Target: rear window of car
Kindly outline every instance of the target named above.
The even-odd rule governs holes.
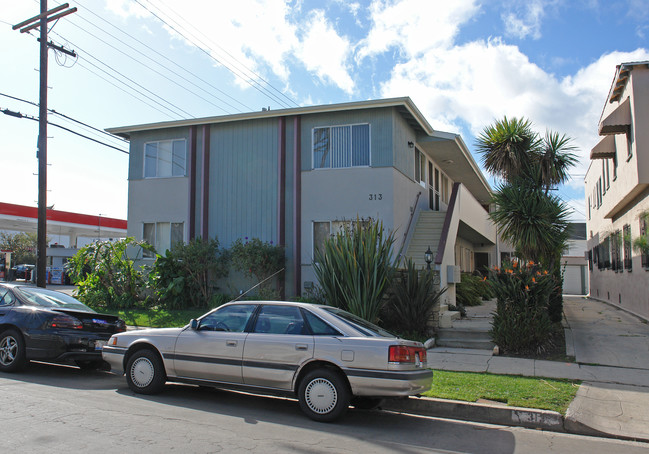
[[[307,321],[311,329],[313,335],[322,336],[326,335],[337,336],[342,335],[339,331],[332,327],[328,324],[315,315],[311,313],[307,310],[304,310],[304,314]]]
[[[324,310],[330,313],[346,324],[365,335],[372,337],[396,337],[395,335],[355,315],[340,309],[332,307],[325,307]]]
[[[66,294],[59,292],[45,289],[35,288],[29,288],[21,287],[19,291],[26,303],[43,307],[57,307],[76,310],[86,312],[90,312],[94,313],[95,311],[89,307],[72,297]]]

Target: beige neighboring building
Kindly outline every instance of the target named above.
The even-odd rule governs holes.
[[[632,243],[638,236],[647,234],[647,226],[642,214],[649,211],[649,61],[619,64],[599,122],[599,133],[602,139],[592,150],[590,155],[591,163],[585,178],[587,210],[587,241],[590,281],[590,296],[613,304],[649,320],[649,256],[633,250]]]

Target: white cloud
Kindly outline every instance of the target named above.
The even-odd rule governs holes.
[[[349,40],[338,35],[321,10],[316,10],[311,13],[304,27],[305,32],[303,38],[297,47],[295,55],[301,60],[308,70],[314,73],[323,81],[330,81],[350,95],[354,88],[354,82],[350,75],[346,63],[350,56],[351,48]]]
[[[381,96],[411,96],[435,129],[461,131],[466,124],[470,133],[475,136],[487,125],[504,116],[523,116],[533,121],[536,129],[543,134],[546,128],[570,135],[578,149],[580,162],[573,172],[577,174],[584,174],[589,164],[589,152],[598,141],[597,126],[614,73],[616,65],[622,62],[649,59],[649,51],[642,49],[631,52],[616,52],[604,55],[572,76],[560,79],[546,72],[530,61],[516,46],[507,45],[496,38],[487,42],[476,41],[460,46],[451,46],[445,49],[433,49],[416,58],[395,66],[389,79],[381,85]]]
[[[505,27],[505,35],[522,39],[530,36],[534,39],[539,39],[541,36],[541,26],[542,20],[545,15],[545,9],[548,2],[545,0],[529,0],[522,4],[517,4],[516,10],[505,13],[502,16]]]
[[[476,14],[480,10],[476,0],[454,0],[450,2],[441,0],[405,0],[401,1],[387,0],[374,0],[370,7],[372,27],[366,39],[361,42],[357,56],[359,60],[366,57],[382,53],[393,47],[399,48],[406,56],[411,57],[425,52],[433,48],[446,47],[452,44],[459,31],[460,26]]]
[[[208,51],[219,62],[233,69],[236,73],[254,78],[253,72],[263,76],[268,70],[286,84],[289,80],[292,65],[298,60],[308,71],[314,73],[323,84],[331,84],[349,93],[353,90],[354,84],[347,63],[351,50],[348,39],[340,35],[320,10],[311,11],[305,18],[301,13],[302,4],[285,0],[239,0],[235,2],[213,2],[207,3],[202,0],[185,0],[181,1],[169,1],[154,11],[185,36],[190,46],[196,45]],[[107,0],[109,9],[123,17],[142,14],[142,9],[125,0]],[[235,82],[242,88],[249,87],[248,83],[239,77]],[[165,27],[171,36],[185,40],[169,27]],[[359,6],[351,5],[351,11]]]

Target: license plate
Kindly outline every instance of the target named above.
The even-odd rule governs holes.
[[[96,340],[95,343],[95,350],[102,350],[105,345],[106,345],[107,341],[103,340]]]

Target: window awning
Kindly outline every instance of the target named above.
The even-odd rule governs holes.
[[[590,157],[591,160],[598,159],[611,159],[615,157],[616,150],[615,139],[615,135],[607,135],[591,150]]]
[[[620,134],[627,133],[631,124],[630,98],[628,96],[624,102],[623,102],[600,123],[599,130],[599,135]]]

